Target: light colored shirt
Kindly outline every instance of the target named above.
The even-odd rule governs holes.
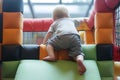
[[[72,34],[78,34],[78,32],[73,21],[74,20],[72,20],[68,18],[61,18],[57,20],[52,23],[48,31],[48,32],[52,32],[53,34],[57,36],[58,35]]]

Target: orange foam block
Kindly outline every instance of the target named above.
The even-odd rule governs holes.
[[[23,29],[23,16],[21,12],[3,12],[3,28],[6,29]]]
[[[40,53],[39,58],[41,61],[44,57],[48,56],[47,50],[46,49],[46,45],[42,44],[40,45],[40,49],[39,53]],[[57,56],[58,58],[57,53],[57,52],[55,52],[56,59],[58,59]]]
[[[94,32],[92,30],[89,30],[85,31],[85,44],[94,44],[95,43],[94,36]]]
[[[3,44],[22,44],[22,43],[23,37],[22,39],[23,33],[21,29],[3,29]]]
[[[113,28],[114,27],[113,22],[113,13],[96,13],[95,18],[95,28],[99,29],[106,28]]]
[[[112,44],[113,42],[113,29],[95,29],[95,43],[98,44]]]
[[[59,51],[55,51],[55,55],[57,60],[68,60],[69,59],[68,55],[68,51],[66,50],[61,50]],[[48,55],[46,48],[46,45],[41,44],[40,47],[40,54],[39,59],[41,60]]]

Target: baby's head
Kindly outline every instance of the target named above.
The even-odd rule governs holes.
[[[62,5],[61,5],[59,6],[58,6],[54,9],[53,14],[53,18],[54,20],[67,17],[70,17],[69,13],[66,7]]]

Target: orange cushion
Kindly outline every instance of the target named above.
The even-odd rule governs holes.
[[[95,18],[95,28],[98,28],[96,29],[101,28],[113,28],[114,24],[113,26],[113,13],[96,13]]]
[[[94,36],[94,32],[92,30],[89,30],[85,31],[85,44],[94,44],[95,43]]]
[[[22,44],[22,39],[23,41],[22,36],[23,33],[21,29],[3,29],[3,44]]]
[[[21,12],[3,12],[3,28],[6,29],[20,29],[21,28],[22,30],[23,26],[23,16]]]
[[[112,44],[113,42],[113,29],[95,29],[95,43],[98,44]]]
[[[69,59],[68,55],[68,51],[66,50],[60,50],[62,51],[58,51],[56,52],[55,50],[55,55],[58,60],[68,60]],[[41,60],[49,54],[47,54],[46,45],[41,44],[40,47],[40,54],[39,59],[41,59]]]
[[[40,46],[40,52],[39,59],[41,60],[48,55],[46,48],[46,45],[42,44]],[[55,55],[58,60],[57,52],[55,52]]]

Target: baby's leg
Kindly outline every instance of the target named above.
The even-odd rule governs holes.
[[[76,61],[78,66],[78,70],[80,74],[81,75],[85,73],[86,69],[86,68],[83,63],[84,57],[83,59],[83,55],[79,55],[76,57]]]
[[[44,58],[43,59],[43,60],[48,61],[56,61],[55,55],[54,52],[54,47],[53,49],[52,45],[48,44],[46,48],[48,53],[48,56]]]

